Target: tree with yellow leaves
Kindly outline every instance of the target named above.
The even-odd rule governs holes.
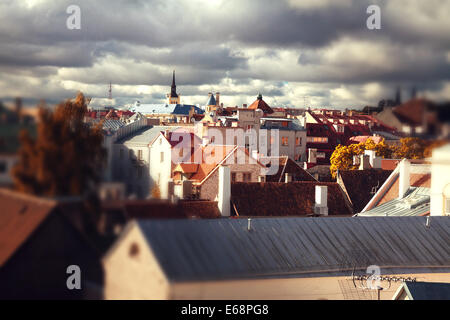
[[[397,159],[401,159],[405,158],[408,159],[423,159],[424,155],[425,149],[428,143],[423,140],[419,138],[413,137],[408,137],[400,139],[400,145],[393,148],[393,157]]]
[[[378,155],[384,158],[387,158],[391,156],[392,152],[389,146],[385,143],[384,139],[378,143],[376,143],[370,138],[363,142],[356,144],[351,144],[347,146],[339,145],[337,146],[330,159],[330,171],[333,178],[337,178],[336,177],[337,170],[354,170],[358,168],[358,166],[353,164],[353,157],[363,154],[365,150],[375,150]]]

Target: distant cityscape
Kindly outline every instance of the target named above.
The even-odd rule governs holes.
[[[277,319],[269,300],[450,300],[450,124],[448,27],[445,5],[413,6],[399,16],[396,3],[306,1],[226,3],[219,0],[192,4],[182,1],[153,4],[108,2],[103,10],[91,3],[49,5],[46,1],[29,1],[25,4],[0,3],[1,12],[9,12],[0,23],[7,32],[0,31],[2,42],[0,92],[0,300],[182,300],[176,309],[177,316],[257,315]],[[213,308],[210,300],[237,301],[235,307]],[[37,25],[24,20],[31,11],[43,20]]]

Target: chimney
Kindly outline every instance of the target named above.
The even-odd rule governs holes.
[[[402,199],[403,198],[410,187],[410,179],[411,163],[406,159],[404,159],[400,162],[399,167],[399,194],[398,199]]]
[[[381,157],[377,157],[376,155],[376,151],[374,150],[365,150],[365,155],[369,156],[369,160],[371,167],[376,169],[377,168],[381,168]]]
[[[216,105],[219,106],[220,106],[220,102],[219,104],[220,100],[220,92],[216,92]]]
[[[230,216],[230,205],[231,193],[230,172],[230,168],[225,166],[219,166],[219,178],[218,199],[218,203],[219,211],[221,212],[221,216]]]
[[[366,155],[362,154],[361,156],[360,154],[360,159],[359,170],[365,170],[370,168],[370,157]]]
[[[317,160],[317,149],[310,149],[312,148],[308,149],[308,163],[311,163],[316,164]]]
[[[285,183],[289,183],[292,182],[292,173],[285,173]]]
[[[319,215],[328,216],[327,197],[327,186],[323,186],[317,185],[315,187],[315,202],[314,213]]]

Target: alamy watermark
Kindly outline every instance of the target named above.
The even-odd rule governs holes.
[[[66,13],[69,14],[68,18],[66,20],[66,25],[67,29],[72,30],[80,30],[81,28],[81,8],[77,5],[71,5],[67,7],[66,12]]]
[[[377,5],[371,5],[367,7],[366,13],[371,15],[367,18],[366,23],[366,25],[369,30],[377,30],[381,29],[381,10],[379,6]]]
[[[66,272],[69,275],[66,281],[66,285],[69,290],[81,290],[81,270],[79,266],[77,265],[71,265],[67,267]]]

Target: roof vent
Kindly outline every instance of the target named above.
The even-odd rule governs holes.
[[[427,216],[426,223],[426,227],[429,228],[430,228],[431,220],[430,216]]]
[[[248,221],[247,230],[250,231],[251,231],[251,220],[253,219],[249,218],[248,217]]]

